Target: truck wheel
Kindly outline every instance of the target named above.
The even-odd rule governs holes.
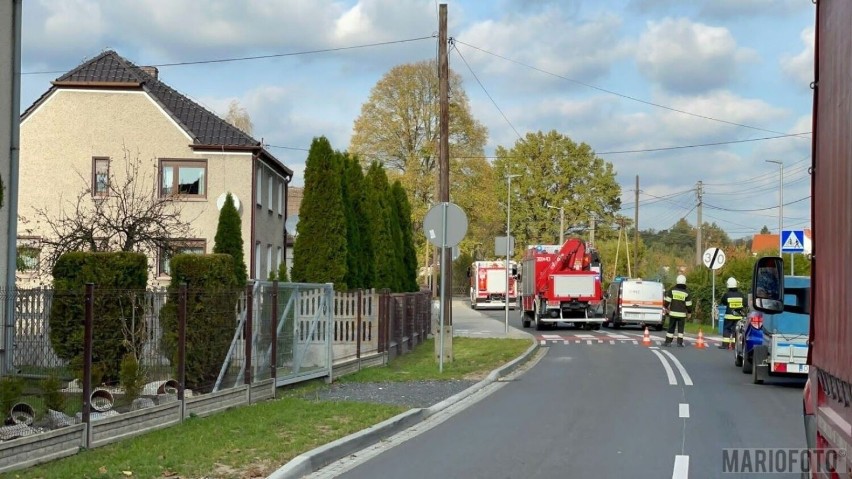
[[[741,363],[742,371],[745,374],[749,374],[753,372],[753,367],[752,358],[750,357],[744,352],[742,357],[743,359]]]
[[[754,348],[753,353],[753,357],[752,378],[754,384],[763,384],[768,367],[763,364],[767,354],[766,346],[759,346]]]
[[[761,366],[754,366],[752,369],[752,373],[753,383],[756,384],[763,384],[764,380]]]

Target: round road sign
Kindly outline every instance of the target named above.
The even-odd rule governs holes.
[[[703,255],[703,263],[709,268],[713,270],[719,269],[724,265],[726,257],[724,251],[718,248],[708,248]]]
[[[424,219],[424,232],[428,241],[438,247],[449,247],[456,246],[464,237],[467,231],[468,223],[467,217],[461,208],[452,203],[440,203],[433,206],[427,213]],[[446,243],[442,244],[444,228],[444,224],[446,224]],[[446,206],[446,223],[444,223],[444,206]]]

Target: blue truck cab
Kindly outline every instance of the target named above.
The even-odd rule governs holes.
[[[776,314],[769,314],[753,311],[737,324],[735,346],[735,365],[742,368],[743,373],[752,374],[754,383],[761,384],[768,377],[774,375],[807,375],[808,371],[807,359],[810,315],[786,311]],[[810,277],[798,276],[784,276],[785,306],[800,306],[806,303],[810,292]]]

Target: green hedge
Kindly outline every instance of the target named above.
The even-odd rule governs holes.
[[[211,390],[221,368],[237,326],[235,313],[241,290],[237,284],[234,272],[233,258],[227,254],[178,254],[171,259],[172,280],[169,289],[167,304],[162,308],[160,316],[163,330],[163,345],[173,364],[177,366],[178,338],[177,310],[179,285],[187,284],[186,371],[186,388],[203,392]]]
[[[141,300],[144,296],[148,278],[147,258],[144,254],[131,252],[69,252],[60,257],[53,268],[54,294],[49,316],[50,340],[56,353],[60,358],[71,362],[72,368],[82,377],[85,306],[85,283],[94,283],[96,287],[93,305],[93,372],[93,379],[95,383],[118,381],[122,358],[132,347],[141,348],[146,336],[144,332],[145,322],[131,319],[144,317],[144,304]]]

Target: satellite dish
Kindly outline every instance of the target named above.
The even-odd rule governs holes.
[[[216,204],[219,211],[223,208],[228,193],[222,193],[217,199]],[[241,205],[239,200],[237,196],[232,193],[231,194],[234,204],[234,205],[238,212],[240,211],[240,207]]]
[[[298,236],[297,226],[299,221],[299,215],[295,215],[287,218],[285,222],[285,229],[290,235],[294,237]]]

